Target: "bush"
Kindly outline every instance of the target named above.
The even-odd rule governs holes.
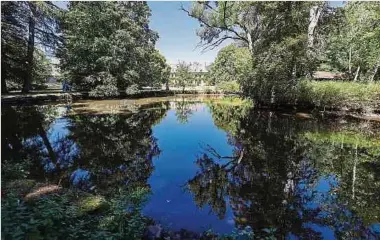
[[[240,85],[235,81],[227,81],[219,83],[216,87],[217,90],[224,93],[238,93],[240,90]]]
[[[146,202],[149,191],[145,188],[138,188],[136,189],[122,190],[114,195],[109,196],[107,200],[102,196],[94,195],[78,190],[73,191],[66,189],[63,193],[46,196],[38,198],[33,201],[24,201],[15,194],[9,193],[1,198],[2,208],[1,220],[2,224],[2,238],[7,239],[141,239],[148,223],[148,219],[141,215],[142,206]]]
[[[127,95],[132,95],[140,93],[140,90],[137,84],[133,84],[127,88],[125,92],[126,92]]]
[[[89,96],[92,97],[111,97],[118,96],[119,94],[118,88],[116,86],[108,85],[99,85],[89,92]]]
[[[300,83],[298,94],[298,101],[301,103],[311,104],[317,107],[326,107],[339,108],[343,107],[359,109],[357,108],[374,107],[377,101],[380,101],[380,84],[376,83],[365,84],[365,83],[333,81],[309,81],[305,80]]]
[[[110,73],[105,72],[101,72],[93,75],[88,76],[84,78],[82,86],[76,86],[80,89],[90,89],[89,96],[94,97],[109,97],[118,96],[119,92],[117,86],[117,82],[116,78],[111,75]]]

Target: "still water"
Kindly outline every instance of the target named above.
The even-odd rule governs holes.
[[[165,227],[178,230],[182,228],[193,231],[201,232],[210,229],[221,234],[244,229],[253,230],[257,236],[273,233],[279,238],[294,239],[349,239],[356,238],[375,239],[380,236],[380,123],[354,120],[341,117],[332,119],[321,116],[255,110],[250,102],[234,98],[178,97],[135,100],[83,101],[68,104],[28,106],[2,106],[2,160],[18,164],[28,159],[30,164],[28,172],[19,173],[37,180],[96,192],[124,185],[150,187],[152,194],[143,212]]]

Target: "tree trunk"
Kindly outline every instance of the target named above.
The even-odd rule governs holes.
[[[268,115],[268,118],[267,131],[269,134],[271,132],[272,120],[273,112],[270,111]]]
[[[360,69],[360,65],[357,69],[355,76],[354,81],[357,81],[359,75]]]
[[[378,70],[379,65],[379,61],[375,66],[374,68],[374,72],[371,78],[371,82],[374,81],[376,75]]]
[[[166,91],[169,91],[169,80],[167,78],[166,85]]]
[[[292,78],[294,81],[297,77],[297,66],[298,65],[294,64],[292,72]]]
[[[250,33],[248,31],[247,35],[248,43],[248,48],[252,56],[253,56],[253,48],[252,37]]]
[[[42,126],[42,124],[39,128],[39,134],[43,141],[45,146],[46,146],[50,160],[55,164],[57,164],[57,159],[53,149],[47,136],[46,132]],[[57,165],[56,167],[58,167]]]
[[[274,104],[275,102],[275,95],[274,86],[272,86],[271,89],[271,93],[270,104]]]
[[[7,85],[6,84],[5,76],[3,75],[1,79],[1,93],[8,93]]]
[[[27,70],[27,76],[25,80],[24,81],[22,92],[27,94],[30,90],[32,81],[33,67],[33,59],[35,43],[34,41],[35,39],[35,15],[36,7],[33,2],[28,2],[31,12],[29,18],[29,35],[28,40],[27,59],[28,63]]]
[[[182,92],[183,94],[185,90],[185,86],[183,86],[182,88]]]
[[[351,77],[352,71],[351,63],[352,57],[352,48],[350,45],[349,53],[349,57],[348,68],[349,74]]]
[[[314,50],[315,34],[315,30],[318,24],[318,23],[322,10],[319,6],[312,6],[310,10],[309,16],[308,35],[308,39],[307,43],[308,51],[309,56],[312,57]]]

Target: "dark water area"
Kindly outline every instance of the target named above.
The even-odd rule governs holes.
[[[280,239],[380,239],[380,123],[366,121],[355,121],[343,118],[328,119],[323,117],[256,110],[248,101],[232,98],[177,97],[138,100],[88,101],[57,105],[15,106],[2,105],[2,161],[12,165],[13,169],[26,164],[29,170],[25,172],[13,172],[2,169],[2,182],[22,175],[35,180],[79,188],[95,193],[124,185],[149,187],[152,193],[142,212],[167,228],[178,230],[182,228],[199,232],[211,229],[217,233],[226,234],[239,230],[252,231],[258,236],[273,235]]]

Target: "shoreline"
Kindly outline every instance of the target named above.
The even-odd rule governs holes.
[[[137,99],[145,99],[157,97],[186,96],[228,96],[241,96],[240,94],[232,93],[208,92],[202,92],[194,90],[185,90],[185,92],[174,90],[147,90],[132,95],[122,94],[116,97],[108,97],[102,98],[89,96],[88,92],[79,92],[63,93],[61,92],[45,93],[13,94],[1,95],[1,104],[10,105],[30,105],[39,104],[60,103],[64,103],[81,100],[100,100],[117,100],[128,99],[132,100]],[[256,103],[255,108],[262,110],[280,112],[287,112],[300,113],[302,118],[306,119],[311,118],[310,116],[316,113],[325,115],[329,117],[341,117],[343,116],[363,120],[375,121],[380,122],[380,102],[376,108],[369,112],[361,107],[356,107],[346,108],[329,106],[325,107],[315,106],[311,104],[278,104],[272,105]]]
[[[122,93],[118,96],[110,97],[90,97],[88,92],[70,92],[72,93],[55,92],[51,93],[47,92],[36,93],[22,94],[1,94],[1,104],[15,104],[20,105],[35,104],[55,102],[64,102],[70,100],[108,100],[131,99],[135,99],[157,97],[165,97],[177,95],[205,95],[210,96],[214,95],[221,96],[239,96],[239,94],[235,94],[215,92],[203,92],[195,90],[186,90],[183,92],[180,90],[168,90],[170,91],[162,90],[143,90],[138,93],[134,94],[130,94]]]

